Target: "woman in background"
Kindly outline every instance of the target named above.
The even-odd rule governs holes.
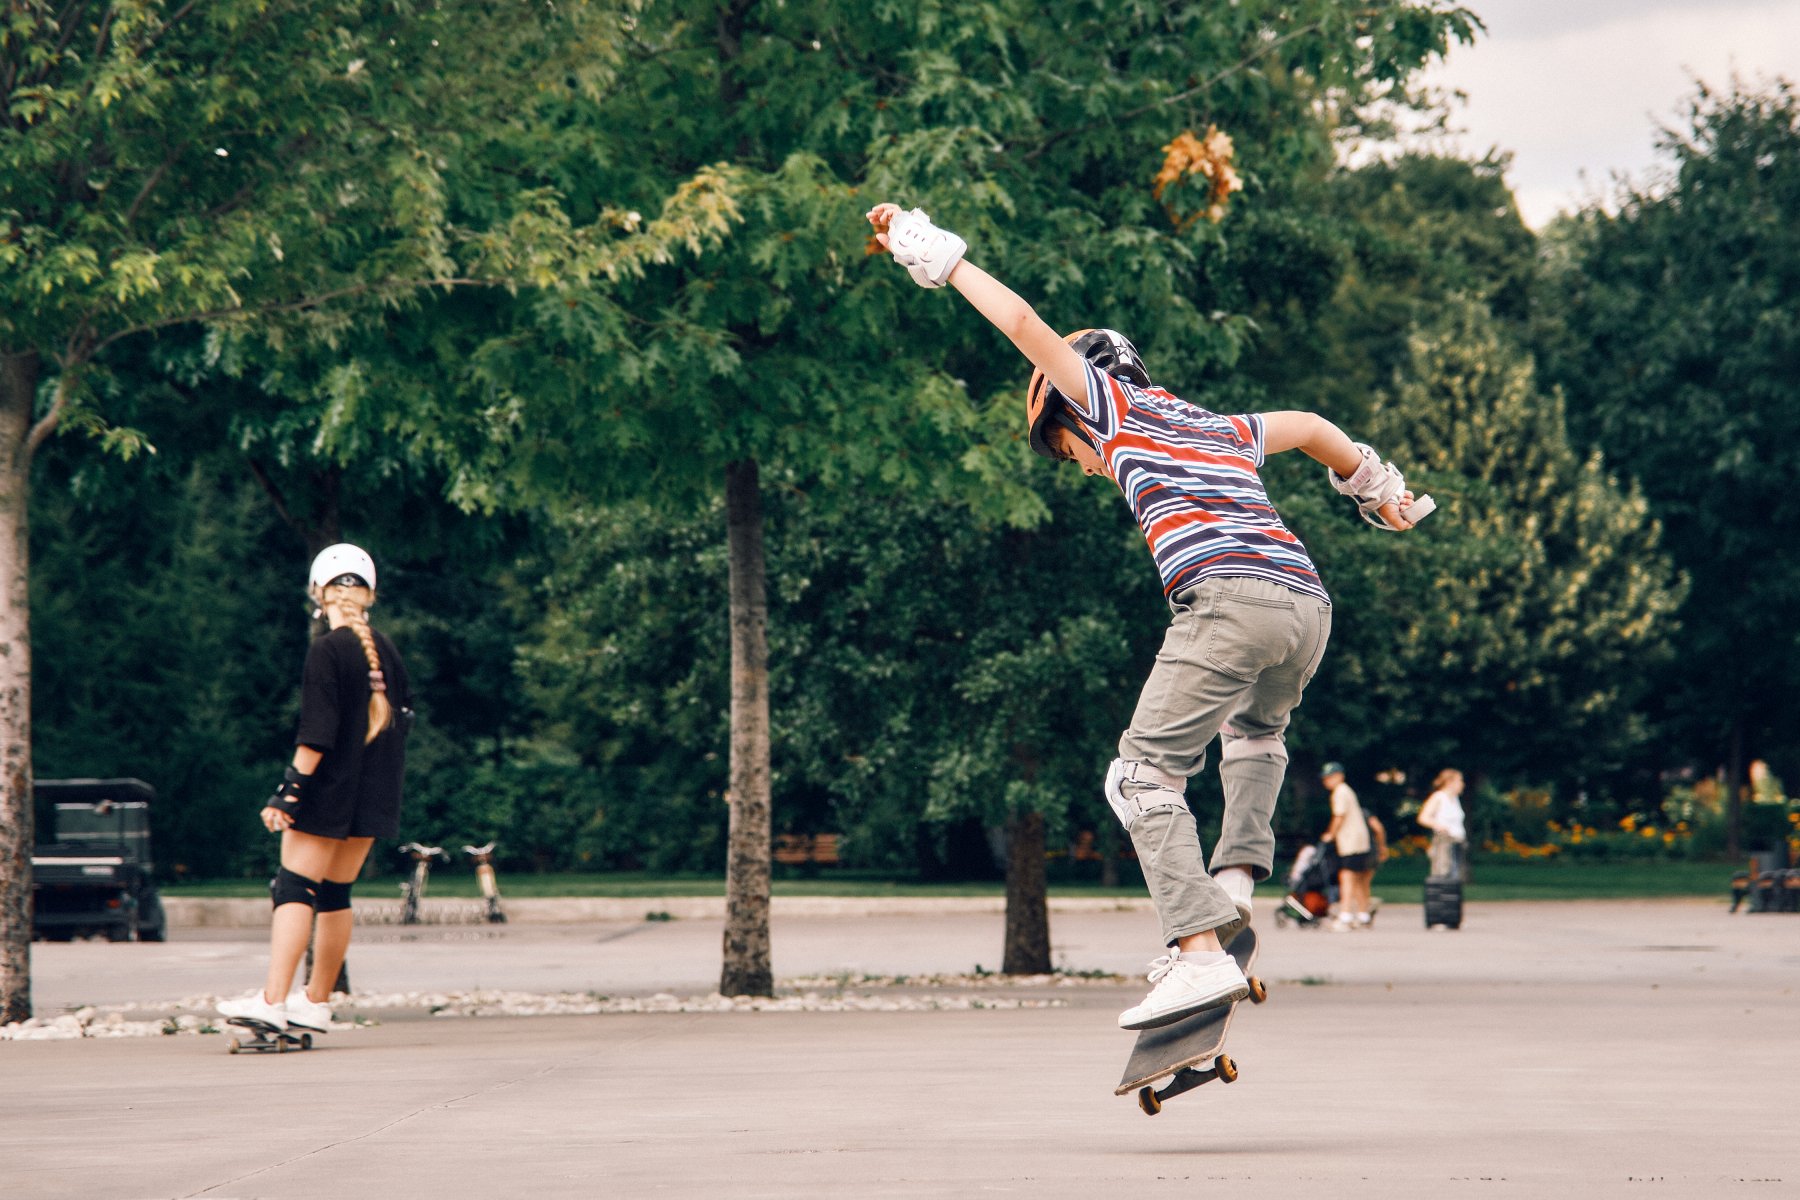
[[[391,640],[368,625],[367,611],[375,601],[376,571],[371,556],[356,546],[339,543],[320,552],[309,571],[308,592],[330,627],[310,645],[303,670],[301,708],[294,755],[281,784],[259,812],[266,829],[281,836],[280,869],[270,886],[274,905],[268,973],[262,991],[218,1004],[222,1015],[257,1019],[282,1030],[292,1025],[323,1032],[330,1028],[330,992],[340,972],[352,934],[351,889],[375,838],[397,836],[403,783],[406,727],[411,719],[411,698],[405,668]],[[310,941],[314,949],[312,973],[303,989],[289,989]]]
[[[1465,786],[1463,775],[1455,769],[1446,769],[1439,772],[1433,783],[1433,790],[1417,817],[1419,824],[1433,833],[1429,850],[1431,875],[1435,877],[1463,880],[1466,869],[1465,855],[1467,838],[1465,814],[1460,798]]]

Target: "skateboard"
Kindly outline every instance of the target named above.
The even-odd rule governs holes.
[[[248,1017],[229,1017],[224,1023],[247,1030],[255,1036],[248,1039],[231,1038],[227,1045],[228,1053],[235,1055],[245,1050],[259,1052],[285,1052],[291,1047],[303,1051],[312,1049],[312,1035],[296,1026],[281,1030],[269,1023]]]
[[[1125,1095],[1137,1088],[1139,1105],[1146,1115],[1157,1115],[1166,1100],[1216,1079],[1234,1083],[1239,1074],[1236,1063],[1222,1051],[1232,1017],[1241,1001],[1237,1002],[1203,1011],[1164,1027],[1141,1030],[1114,1095]],[[1251,972],[1258,951],[1254,928],[1246,927],[1232,942],[1228,950],[1248,977],[1251,1003],[1262,1004],[1268,995],[1262,981]],[[1167,1085],[1158,1091],[1153,1082],[1165,1076],[1172,1076]]]

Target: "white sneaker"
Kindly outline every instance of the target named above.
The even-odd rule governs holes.
[[[1213,930],[1222,946],[1229,949],[1231,943],[1252,921],[1254,882],[1248,871],[1236,867],[1223,869],[1214,876],[1215,881],[1222,887],[1233,902],[1237,911],[1237,919]]]
[[[1195,1013],[1244,999],[1249,995],[1247,980],[1230,955],[1221,955],[1215,960],[1203,963],[1181,957],[1179,951],[1172,949],[1170,953],[1154,961],[1148,979],[1155,985],[1142,1003],[1120,1014],[1119,1024],[1122,1029],[1135,1030],[1154,1028],[1170,1024]]]
[[[269,1003],[260,989],[243,997],[220,1001],[216,1007],[218,1012],[227,1017],[252,1019],[272,1026],[279,1030],[285,1029],[288,1023],[286,1005],[282,1003]]]
[[[302,989],[289,994],[286,1000],[287,1019],[290,1025],[299,1026],[323,1033],[330,1031],[332,1013],[329,1004],[312,1002]]]

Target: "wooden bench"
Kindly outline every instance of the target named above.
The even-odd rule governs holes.
[[[774,862],[789,865],[815,864],[820,865],[835,865],[839,864],[838,847],[839,834],[781,834],[776,836],[773,851]]]

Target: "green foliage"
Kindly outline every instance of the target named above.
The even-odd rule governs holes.
[[[64,416],[105,434],[111,422],[85,370],[119,339],[168,326],[206,321],[217,333],[209,365],[244,375],[243,353],[253,353],[258,386],[281,410],[245,424],[245,441],[272,440],[289,451],[303,425],[309,454],[342,462],[358,455],[371,434],[414,442],[415,458],[435,448],[431,420],[377,407],[374,397],[404,369],[374,369],[359,355],[386,339],[395,312],[455,287],[570,289],[631,276],[720,237],[735,217],[724,169],[696,168],[654,217],[591,203],[575,221],[545,180],[524,176],[510,160],[534,120],[611,85],[635,5],[624,0],[543,5],[330,2],[274,6],[255,0],[172,6],[147,0],[61,6],[30,0],[13,5],[0,44],[0,270],[0,352],[31,354],[57,374],[51,421]],[[333,361],[306,363],[323,345]],[[416,377],[398,395],[419,397]]]
[[[1445,506],[1418,535],[1392,539],[1367,530],[1297,454],[1267,466],[1272,496],[1315,554],[1337,601],[1333,648],[1289,737],[1297,764],[1344,756],[1563,782],[1603,771],[1649,735],[1640,701],[1679,590],[1641,496],[1567,441],[1560,399],[1517,350],[1535,258],[1495,163],[1416,158],[1339,173],[1332,141],[1377,125],[1423,63],[1474,28],[1467,12],[1425,4],[976,2],[500,6],[392,5],[347,22],[342,4],[280,8],[231,0],[187,13],[131,4],[98,58],[51,54],[50,9],[28,3],[0,53],[13,79],[48,79],[0,134],[0,331],[64,364],[104,348],[69,404],[87,431],[159,454],[94,465],[58,448],[40,541],[40,750],[46,770],[150,774],[171,811],[159,830],[195,870],[256,870],[267,844],[237,822],[287,748],[285,697],[303,645],[293,586],[306,539],[341,533],[372,544],[384,568],[383,624],[409,659],[423,718],[412,747],[407,834],[452,845],[498,837],[503,867],[717,870],[724,858],[728,680],[720,477],[731,460],[759,461],[769,510],[775,829],[842,832],[849,863],[942,869],[978,830],[1036,810],[1062,835],[1111,822],[1097,786],[1167,617],[1141,537],[1112,489],[1030,457],[1020,437],[1024,363],[950,294],[925,295],[864,248],[863,209],[886,196],[928,207],[1057,324],[1124,327],[1175,391],[1221,411],[1316,406],[1395,458]],[[1150,190],[1170,140],[1215,125],[1234,138],[1246,184],[1219,221],[1172,222]],[[150,358],[113,338],[213,312],[205,338],[160,334]],[[194,576],[233,581],[205,607],[191,602]],[[1314,835],[1313,813],[1290,804],[1283,830]],[[419,290],[434,278],[497,286]]]
[[[1800,669],[1800,648],[1789,620],[1800,564],[1779,549],[1800,539],[1800,500],[1789,482],[1799,466],[1800,412],[1790,393],[1800,353],[1800,224],[1800,103],[1788,82],[1718,93],[1701,88],[1692,99],[1683,128],[1665,131],[1662,148],[1670,168],[1660,180],[1621,195],[1616,213],[1593,208],[1553,229],[1539,352],[1547,379],[1566,391],[1577,434],[1638,480],[1655,516],[1666,526],[1668,549],[1694,582],[1681,616],[1678,668],[1661,680],[1671,727],[1688,735],[1669,746],[1723,761],[1734,733],[1742,752],[1770,755],[1785,774],[1800,770],[1794,676]]]
[[[159,791],[153,826],[159,867],[167,872],[209,878],[263,865],[266,838],[255,838],[254,812],[273,787],[291,743],[291,717],[304,650],[305,612],[285,536],[272,526],[254,481],[163,456],[123,466],[59,450],[38,467],[43,488],[34,543],[33,640],[36,651],[33,720],[35,772],[39,778],[136,776]]]
[[[1405,102],[1410,73],[1475,27],[1465,10],[1384,1],[1350,13],[1335,3],[1040,5],[982,0],[857,8],[816,0],[778,5],[657,4],[636,15],[617,67],[619,86],[556,96],[532,108],[533,121],[489,148],[555,194],[571,222],[604,207],[628,220],[677,196],[700,164],[729,160],[736,226],[730,239],[633,277],[450,314],[475,326],[438,335],[469,368],[455,373],[456,405],[402,399],[454,475],[453,496],[471,506],[538,504],[576,490],[595,501],[648,495],[689,506],[714,494],[724,463],[745,458],[834,487],[952,496],[996,519],[1039,520],[1044,506],[980,444],[991,430],[1014,440],[1020,366],[1009,346],[942,296],[921,303],[890,264],[866,259],[861,211],[883,194],[927,205],[969,236],[981,260],[1051,304],[1051,318],[1071,326],[1103,320],[1132,330],[1146,349],[1191,376],[1235,360],[1250,329],[1237,303],[1254,288],[1317,287],[1302,270],[1267,285],[1263,267],[1305,240],[1291,217],[1262,215],[1298,175],[1329,168],[1332,130],[1377,103]],[[1243,236],[1234,242],[1207,221],[1178,234],[1149,193],[1165,144],[1182,131],[1215,123],[1237,137],[1250,179]],[[596,470],[628,458],[634,471]]]
[[[1409,357],[1408,340],[1415,326],[1432,318],[1446,301],[1469,299],[1479,302],[1504,326],[1517,333],[1528,316],[1530,292],[1537,273],[1537,239],[1522,223],[1503,177],[1507,161],[1491,157],[1477,162],[1415,154],[1338,173],[1317,190],[1319,238],[1328,235],[1343,259],[1318,273],[1331,289],[1299,319],[1274,313],[1262,322],[1271,328],[1274,354],[1248,366],[1273,389],[1317,390],[1319,408],[1346,425],[1361,425],[1375,391],[1387,387]]]
[[[954,853],[938,841],[968,818],[989,826],[1024,808],[1090,823],[1101,809],[1097,776],[1125,719],[1163,614],[1154,587],[1115,586],[1116,579],[1152,579],[1138,534],[1110,495],[1072,479],[1052,492],[1053,524],[1030,533],[979,525],[940,505],[891,505],[878,529],[794,490],[773,491],[770,505],[772,742],[776,831],[842,830],[845,861],[910,869]],[[543,614],[521,660],[535,705],[559,717],[545,732],[592,774],[590,845],[599,863],[705,864],[719,845],[725,816],[724,620],[715,586],[722,563],[716,535],[720,514],[698,524],[627,507],[571,516],[555,540],[545,584],[531,601]]]
[[[1534,239],[1518,218],[1501,176],[1505,164],[1410,156],[1341,173],[1318,191],[1329,218],[1318,226],[1343,248],[1331,302],[1315,313],[1289,310],[1268,321],[1270,351],[1243,364],[1247,407],[1270,407],[1299,396],[1401,465],[1414,489],[1432,493],[1441,510],[1413,535],[1373,535],[1319,482],[1316,465],[1296,455],[1265,468],[1272,495],[1316,558],[1335,599],[1333,645],[1304,709],[1330,739],[1316,748],[1299,729],[1296,751],[1378,767],[1401,766],[1416,779],[1451,763],[1510,784],[1529,780],[1595,787],[1649,739],[1647,666],[1667,660],[1671,609],[1682,593],[1641,494],[1612,480],[1605,461],[1571,445],[1560,393],[1538,387],[1523,349],[1536,263]]]
[[[1481,306],[1465,301],[1446,303],[1437,321],[1414,334],[1410,362],[1375,406],[1373,428],[1390,454],[1421,468],[1423,480],[1443,479],[1444,524],[1454,526],[1429,591],[1395,596],[1430,615],[1415,621],[1397,662],[1410,693],[1431,695],[1430,711],[1416,714],[1423,730],[1455,731],[1469,756],[1475,729],[1506,730],[1504,755],[1472,751],[1481,766],[1515,772],[1537,763],[1540,777],[1571,779],[1608,765],[1647,736],[1635,709],[1647,683],[1642,669],[1667,655],[1667,619],[1684,591],[1658,546],[1660,532],[1640,495],[1620,489],[1596,454],[1583,459],[1569,447],[1560,395],[1537,390],[1527,357],[1504,342]]]

